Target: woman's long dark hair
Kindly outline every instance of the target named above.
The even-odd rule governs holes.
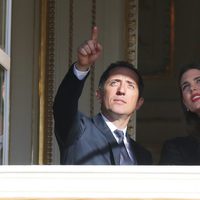
[[[178,81],[179,87],[180,97],[181,101],[181,105],[185,118],[187,124],[187,128],[190,133],[190,131],[194,132],[198,132],[199,134],[197,135],[200,135],[200,117],[195,113],[188,110],[187,109],[183,102],[183,97],[182,93],[181,84],[180,86],[181,79],[184,73],[191,69],[195,69],[200,70],[200,64],[190,64],[182,67],[179,73]],[[194,130],[196,129],[197,131]]]

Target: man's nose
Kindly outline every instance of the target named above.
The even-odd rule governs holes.
[[[124,95],[125,93],[125,89],[126,91],[125,86],[123,83],[120,83],[119,88],[118,86],[117,94]]]

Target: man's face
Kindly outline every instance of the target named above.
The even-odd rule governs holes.
[[[118,115],[131,116],[131,114],[141,106],[143,102],[142,98],[139,99],[138,76],[131,70],[126,68],[121,68],[119,67],[112,70],[109,77],[106,81],[104,87],[104,88],[99,91],[98,92],[98,98],[100,99],[101,103],[102,113],[108,117],[113,114]]]

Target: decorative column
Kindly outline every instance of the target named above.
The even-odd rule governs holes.
[[[55,0],[41,0],[41,32],[40,51],[39,66],[40,64],[39,75],[39,153],[38,164],[52,164],[52,151],[53,129],[53,111],[52,113],[53,99],[54,65],[54,35],[55,27],[54,29],[55,22],[54,24],[55,16]]]
[[[138,0],[127,0],[127,60],[131,63],[136,67],[137,67],[137,49],[138,31]],[[128,125],[128,132],[131,136],[131,137],[135,139],[136,137],[136,114],[134,114],[134,115],[131,119]]]
[[[95,67],[93,67],[91,68],[90,79],[90,116],[92,117],[94,114],[94,99],[95,87],[94,89],[95,85],[94,87],[95,83]],[[93,28],[96,24],[96,0],[92,0],[92,4],[91,17],[91,28]]]

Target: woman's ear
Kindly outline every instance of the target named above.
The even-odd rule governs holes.
[[[190,111],[190,110],[186,104],[183,98],[182,100],[183,104],[185,107],[187,112]]]
[[[138,100],[136,107],[136,111],[137,110],[142,106],[144,102],[144,98],[142,97],[141,96]]]

